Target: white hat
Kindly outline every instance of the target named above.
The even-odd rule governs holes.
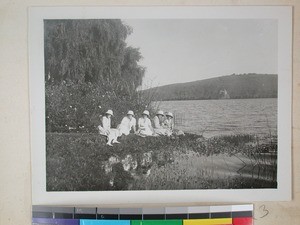
[[[131,110],[129,110],[127,114],[127,115],[131,115],[134,116],[134,112]]]
[[[109,110],[105,113],[108,114],[109,114],[113,116],[113,111],[111,110]]]
[[[172,113],[170,112],[169,112],[165,115],[168,116],[169,116],[173,118],[174,117]]]
[[[161,110],[159,110],[156,114],[156,115],[160,115],[164,116],[164,112]]]
[[[141,114],[145,115],[150,116],[150,114],[148,110],[146,110]]]

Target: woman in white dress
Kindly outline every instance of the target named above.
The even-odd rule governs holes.
[[[167,128],[166,130],[163,126],[164,118],[164,112],[160,110],[155,114],[157,115],[153,118],[154,126],[154,131],[156,135],[168,135]]]
[[[108,136],[110,132],[111,126],[111,117],[113,116],[113,112],[112,110],[108,110],[105,114],[106,115],[102,116],[101,120],[101,124],[98,126],[99,132],[101,135]]]
[[[163,124],[163,127],[167,129],[167,135],[169,136],[174,135],[178,136],[180,135],[184,135],[184,132],[180,130],[174,128],[174,119],[173,119],[174,117],[172,113],[170,112],[169,111],[166,115],[166,118]]]
[[[117,129],[119,129],[120,134],[129,135],[131,130],[133,130],[134,133],[136,133],[136,118],[135,120],[133,111],[129,110],[127,114],[128,115],[124,117],[121,122],[118,126]]]
[[[150,115],[148,110],[146,110],[142,113],[142,117],[138,119],[138,129],[137,134],[139,134],[141,136],[152,136],[153,134],[153,130],[152,126],[151,121],[149,118]]]
[[[120,135],[121,136],[119,131],[120,130],[111,128],[111,117],[113,116],[113,112],[112,110],[108,110],[105,114],[101,119],[101,125],[98,126],[99,133],[107,137],[107,145],[112,146],[112,143],[121,143],[117,141],[117,139]]]
[[[163,123],[163,127],[166,129],[166,133],[169,137],[170,136],[173,134],[174,125],[173,118],[174,117],[172,113],[170,112],[169,112],[166,114],[166,118]]]

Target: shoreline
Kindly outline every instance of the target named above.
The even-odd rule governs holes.
[[[225,99],[227,98],[221,99],[223,98],[215,99],[174,99],[158,100],[154,100],[151,102],[164,102],[175,101],[173,102],[180,101],[209,101],[213,100],[212,101],[220,100],[224,101],[222,100],[248,100],[265,99],[278,99],[278,97],[265,97],[263,98],[231,98]]]

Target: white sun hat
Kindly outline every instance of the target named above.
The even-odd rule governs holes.
[[[109,110],[105,113],[108,114],[109,114],[113,116],[113,111],[111,110]]]
[[[169,112],[165,115],[168,116],[169,116],[173,118],[174,117],[172,113],[170,112]]]
[[[145,115],[150,116],[150,114],[148,110],[144,110],[142,114]]]
[[[129,110],[127,114],[127,115],[131,115],[134,116],[134,112],[131,110]]]
[[[164,112],[161,110],[159,110],[156,114],[156,115],[160,115],[164,116]]]

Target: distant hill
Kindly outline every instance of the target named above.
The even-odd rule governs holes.
[[[153,88],[141,91],[143,96],[147,97],[151,96],[152,99],[157,101],[164,100],[194,100],[217,99],[227,99],[264,98],[277,98],[277,91],[278,76],[274,74],[255,74],[251,73],[251,74],[232,75],[222,76],[214,78],[184,83],[172,84]]]

